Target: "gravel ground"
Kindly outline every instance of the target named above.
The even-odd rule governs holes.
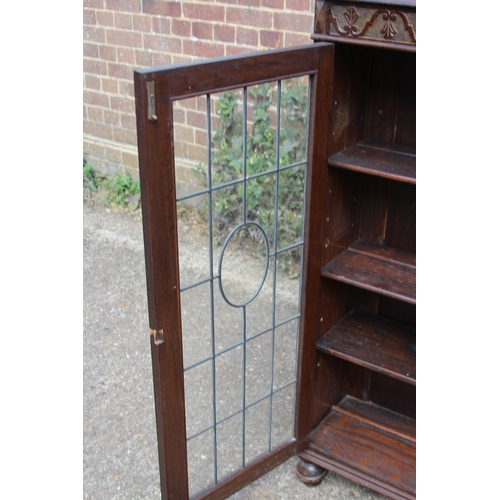
[[[114,212],[98,205],[93,206],[86,204],[83,213],[84,269],[83,422],[83,498],[95,500],[120,499],[160,499],[160,492],[153,392],[148,326],[141,217],[140,213]],[[385,498],[330,472],[319,486],[310,489],[296,478],[294,470],[297,459],[293,458],[234,495],[233,499],[381,499]],[[201,413],[207,401],[200,401]]]

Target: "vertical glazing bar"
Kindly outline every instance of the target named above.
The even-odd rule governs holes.
[[[215,322],[214,299],[213,253],[212,199],[212,175],[211,152],[211,110],[210,93],[206,95],[207,122],[207,173],[208,201],[209,205],[208,209],[209,229],[209,252],[210,278],[210,296],[211,318],[211,345],[212,367],[212,375],[213,427],[214,467],[214,483],[217,484],[217,438],[216,415],[216,390],[215,381],[216,373],[215,350]]]
[[[243,92],[243,110],[244,116],[243,120],[244,124],[243,129],[243,156],[242,163],[243,185],[243,198],[242,202],[243,212],[243,223],[247,223],[247,206],[246,202],[247,198],[246,166],[247,152],[247,125],[248,127],[247,118],[247,87],[244,87]]]
[[[276,145],[276,159],[275,195],[274,226],[273,249],[274,258],[273,265],[273,281],[272,304],[272,331],[270,369],[270,393],[269,414],[268,437],[268,450],[271,451],[272,441],[272,426],[273,404],[274,367],[275,338],[276,322],[276,286],[277,278],[276,274],[277,268],[278,229],[279,188],[279,178],[280,126],[281,104],[281,80],[279,80],[277,90]]]
[[[242,421],[242,467],[245,467],[245,448],[246,442],[245,438],[246,424],[246,346],[246,306],[242,306],[243,318],[243,333],[242,356],[243,360],[242,389],[243,396],[242,398],[243,402]]]

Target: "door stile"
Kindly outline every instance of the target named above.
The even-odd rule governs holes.
[[[298,452],[306,447],[312,426],[312,413],[314,393],[314,378],[316,358],[316,343],[320,326],[317,311],[320,302],[321,260],[323,241],[322,229],[324,225],[321,217],[324,201],[324,187],[327,181],[327,159],[330,153],[329,146],[331,135],[331,123],[330,118],[332,102],[334,45],[320,47],[318,72],[313,79],[311,89],[311,109],[308,154],[308,167],[306,183],[306,205],[304,235],[304,252],[303,285],[301,307],[301,320],[299,344],[295,437],[298,442]]]
[[[183,362],[177,234],[174,158],[167,153],[173,152],[173,131],[172,108],[170,100],[158,98],[168,94],[166,81],[158,82],[147,75],[135,73],[137,123],[143,223],[152,361],[162,499],[182,500],[189,499],[184,393]],[[148,101],[150,97],[146,91],[146,81],[154,81],[155,85],[157,121],[148,120]]]

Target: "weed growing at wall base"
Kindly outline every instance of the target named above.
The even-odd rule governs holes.
[[[93,201],[97,198],[105,204],[112,207],[128,208],[135,211],[140,206],[140,186],[139,181],[134,181],[128,171],[125,175],[117,174],[111,177],[103,176],[97,173],[90,164],[88,164],[84,158],[83,163],[83,182],[84,198],[89,201]]]

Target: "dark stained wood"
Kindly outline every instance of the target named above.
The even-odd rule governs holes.
[[[325,476],[328,470],[322,468],[315,464],[306,461],[300,458],[296,466],[296,474],[299,479],[306,484],[310,486],[315,486],[321,483]]]
[[[362,420],[376,427],[414,442],[416,441],[416,420],[392,411],[368,401],[363,401],[347,395],[337,406],[337,410],[358,419]]]
[[[250,86],[269,81],[274,81],[303,75],[316,73],[318,69],[321,47],[330,47],[333,51],[332,44],[324,43],[313,46],[305,46],[281,49],[267,52],[257,52],[234,56],[156,68],[137,70],[138,74],[148,75],[151,80],[168,71],[169,79],[169,90],[168,99],[173,100],[207,94],[245,86]],[[161,94],[157,98],[161,99],[165,96]]]
[[[387,251],[390,255],[390,260],[382,258],[383,251],[377,249],[377,245],[372,245],[373,253],[361,253],[349,248],[322,268],[322,275],[329,278],[395,298],[412,304],[416,303],[416,269],[406,264],[407,260],[413,258],[407,252],[396,249],[391,249]],[[365,249],[370,243],[362,243]]]
[[[395,412],[411,418],[416,419],[416,386],[376,371],[370,371],[370,381],[367,399],[375,404],[382,406]]]
[[[334,407],[328,416],[311,434],[310,449],[323,456],[328,463],[342,465],[390,486],[395,490],[411,495],[415,495],[416,485],[416,469],[415,464],[416,450],[415,443],[410,440],[386,431],[365,421],[349,415]]]
[[[329,158],[328,162],[330,166],[347,169],[368,174],[410,183],[416,184],[416,157],[413,155],[405,154],[395,151],[396,148],[387,148],[369,147],[370,141],[364,140],[344,150]],[[384,144],[377,141],[372,141],[378,144]]]
[[[161,483],[163,500],[180,500],[188,498],[187,458],[186,441],[182,341],[177,243],[177,225],[173,158],[168,156],[158,145],[173,145],[173,135],[170,105],[166,100],[157,105],[157,111],[164,119],[152,123],[147,118],[146,76],[136,73],[134,77],[135,85],[143,225],[150,329],[154,332],[163,332],[161,344],[151,335],[151,345]],[[168,95],[168,90],[158,82],[157,91]]]
[[[349,313],[332,327],[317,343],[317,348],[326,353],[385,374],[414,385],[416,384],[416,358],[408,346],[415,344],[415,331],[414,327],[363,312],[354,310]]]
[[[316,363],[316,342],[321,326],[321,315],[318,309],[321,297],[321,271],[323,240],[323,219],[317,215],[322,212],[327,194],[324,190],[328,174],[327,159],[331,151],[328,139],[331,134],[330,114],[332,102],[334,47],[330,45],[321,47],[318,72],[312,81],[311,101],[314,105],[311,110],[309,140],[309,166],[306,179],[306,193],[304,225],[304,258],[299,347],[295,429],[295,437],[302,444],[312,428],[315,369]]]

